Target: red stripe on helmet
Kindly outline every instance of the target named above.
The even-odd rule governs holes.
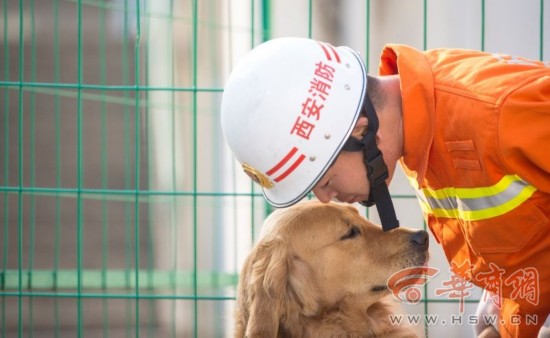
[[[327,43],[320,42],[318,41],[319,44],[323,50],[326,56],[329,61],[333,61],[333,57],[331,55],[331,51],[334,56],[335,60],[337,63],[341,63],[341,59],[338,53],[334,47],[331,44]]]
[[[287,163],[290,158],[294,156],[294,154],[299,150],[295,147],[293,147],[287,155],[278,163],[272,168],[268,171],[267,170],[266,175],[270,176],[280,169],[283,166]]]
[[[318,42],[321,47],[323,50],[326,56],[329,61],[332,61],[332,59],[328,49],[326,47],[324,43],[320,42]]]
[[[337,63],[341,63],[341,60],[339,55],[336,50],[332,45],[328,44],[327,44],[335,56],[336,57],[336,61]]]
[[[305,158],[305,155],[301,154],[299,157],[292,165],[292,166],[288,168],[285,172],[273,180],[276,182],[279,182],[285,178],[293,172],[302,162]]]

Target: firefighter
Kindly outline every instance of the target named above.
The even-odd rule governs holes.
[[[399,226],[388,188],[398,162],[416,192],[427,223],[436,240],[442,247],[454,273],[486,290],[499,310],[499,332],[502,337],[535,337],[550,311],[550,221],[550,65],[542,62],[504,55],[461,49],[439,49],[420,51],[406,45],[386,45],[382,51],[378,76],[368,74],[359,54],[347,47],[336,47],[324,42],[301,38],[278,38],[266,42],[253,49],[232,72],[224,89],[221,108],[222,130],[227,143],[246,174],[262,186],[265,199],[274,207],[287,207],[299,201],[312,191],[321,202],[338,201],[377,207],[383,229],[387,231]]]

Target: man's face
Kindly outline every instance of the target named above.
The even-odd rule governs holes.
[[[353,152],[349,152],[343,151],[337,158],[335,162],[329,169],[313,189],[313,192],[320,201],[326,203],[335,198],[340,201],[350,203],[367,200],[369,195],[370,187],[366,174],[366,169],[363,160],[363,151]]]

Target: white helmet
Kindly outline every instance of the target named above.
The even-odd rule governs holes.
[[[238,66],[232,71],[224,90],[221,108],[221,125],[227,143],[247,174],[263,187],[265,199],[274,207],[287,207],[299,201],[309,193],[334,161],[350,136],[360,113],[366,93],[367,81],[365,66],[359,55],[347,47],[334,47],[327,43],[305,38],[277,38],[261,44],[249,52]]]

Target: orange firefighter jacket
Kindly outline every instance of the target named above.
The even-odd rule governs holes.
[[[387,45],[381,54],[380,75],[399,74],[401,83],[404,141],[404,154],[401,165],[415,188],[428,225],[436,239],[441,245],[454,273],[472,283],[493,292],[493,302],[500,308],[501,321],[500,332],[503,337],[535,337],[550,311],[550,64],[505,55],[455,49],[437,49],[422,52],[404,45]]]

